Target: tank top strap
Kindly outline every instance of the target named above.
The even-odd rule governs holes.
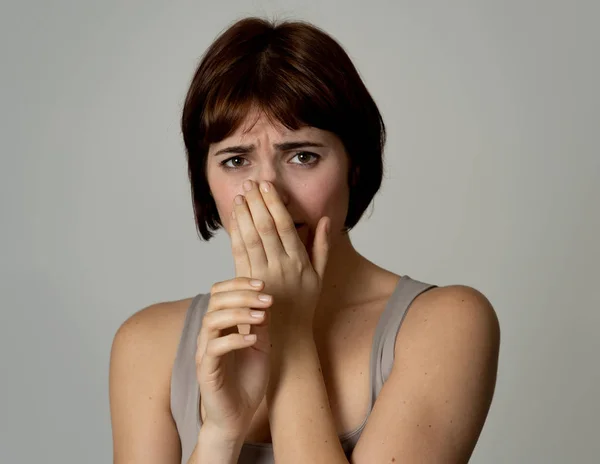
[[[380,391],[391,372],[393,366],[396,337],[409,308],[416,297],[428,290],[437,286],[413,279],[407,275],[403,275],[400,279],[384,310],[381,315],[375,331],[371,356],[371,372],[372,378],[371,409]]]
[[[198,391],[196,373],[195,358],[197,347],[197,341],[203,318],[206,312],[210,295],[202,293],[195,296],[187,310],[174,364],[172,370],[170,399],[171,413],[178,431],[182,448],[182,462],[187,462],[195,446],[199,430],[199,425],[197,421],[197,397]]]

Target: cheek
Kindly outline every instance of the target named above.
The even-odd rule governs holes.
[[[340,180],[339,176],[331,176],[313,184],[310,187],[311,192],[318,192],[318,194],[306,195],[306,198],[303,202],[305,208],[309,213],[316,225],[322,216],[326,216],[330,217],[334,226],[342,228],[347,212],[349,194],[349,190],[345,178]],[[330,181],[335,178],[334,182]]]
[[[307,203],[311,206],[311,210],[323,210],[329,205],[336,202],[339,195],[343,193],[341,186],[337,183],[326,180],[316,183],[311,186],[312,195],[307,195]]]
[[[212,191],[212,193],[217,209],[224,227],[228,230],[231,220],[231,214],[233,210],[233,202],[235,197],[239,192],[238,190],[230,187],[221,187]]]

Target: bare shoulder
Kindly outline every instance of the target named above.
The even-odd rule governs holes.
[[[394,374],[396,385],[403,383],[407,388],[403,393],[414,400],[412,411],[415,421],[423,421],[435,428],[426,430],[432,440],[438,439],[440,444],[445,443],[447,447],[431,448],[431,452],[452,455],[451,448],[456,456],[443,462],[462,462],[461,455],[465,458],[471,454],[481,432],[493,399],[497,374],[500,343],[500,325],[496,312],[487,297],[475,288],[462,285],[453,285],[445,287],[437,287],[421,294],[415,299],[397,336],[395,351]]]
[[[416,353],[435,355],[441,357],[437,361],[462,363],[468,358],[455,355],[460,351],[470,353],[472,357],[478,357],[481,363],[487,363],[495,373],[495,365],[497,361],[500,343],[500,324],[496,313],[491,303],[485,295],[476,289],[465,285],[452,285],[444,287],[435,287],[419,295],[413,302],[397,335],[395,350],[395,354],[400,364],[409,356],[414,359]]]
[[[186,314],[192,299],[185,299],[154,304],[138,311],[124,321],[115,334],[111,350],[109,380],[111,418],[113,438],[114,462],[178,462],[180,451],[179,437],[170,410],[170,392],[171,374]]]
[[[408,311],[397,335],[392,370],[378,397],[364,432],[354,451],[354,462],[389,461],[393,455],[398,462],[432,462],[463,463],[468,461],[478,440],[489,410],[495,389],[500,341],[500,327],[496,313],[489,300],[479,290],[466,286],[435,287],[417,296]],[[387,430],[387,441],[382,444],[377,430]]]
[[[403,337],[403,344],[415,338],[420,338],[425,335],[434,344],[436,340],[449,342],[448,337],[453,337],[457,343],[467,344],[480,343],[490,343],[494,345],[499,345],[500,337],[500,327],[497,315],[491,303],[486,296],[475,288],[463,285],[453,285],[442,287],[435,287],[416,297],[408,311],[402,327],[397,337]],[[397,343],[398,351],[402,343]]]
[[[140,361],[147,359],[147,355],[152,354],[152,364],[165,362],[165,367],[174,361],[187,310],[191,304],[192,298],[153,304],[136,312],[125,320],[119,328],[114,338],[113,345],[113,350],[127,350],[140,357]]]
[[[185,299],[156,303],[139,310],[126,319],[119,328],[117,332],[116,337],[128,339],[132,336],[137,337],[145,337],[150,335],[157,336],[165,342],[176,332],[182,329],[187,310],[192,302],[192,298]]]

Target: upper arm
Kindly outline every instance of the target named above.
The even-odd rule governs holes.
[[[114,338],[111,351],[109,379],[110,406],[113,437],[113,455],[115,464],[133,463],[156,464],[170,464],[179,463],[181,459],[181,448],[177,430],[170,411],[170,383],[171,371],[177,348],[183,321],[184,306],[179,302],[152,305],[136,313],[121,325]]]
[[[464,463],[468,461],[475,447],[489,410],[495,387],[500,340],[499,324],[495,311],[485,296],[466,285],[432,289],[416,298],[406,316],[396,341],[394,364],[390,376],[383,386],[351,459],[352,463],[385,462],[425,462]]]

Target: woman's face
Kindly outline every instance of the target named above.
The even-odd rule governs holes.
[[[341,140],[332,133],[307,126],[297,131],[290,131],[281,125],[273,126],[262,113],[257,121],[256,113],[249,116],[233,135],[209,147],[206,169],[208,182],[223,225],[229,235],[234,196],[245,194],[242,185],[245,180],[250,179],[258,183],[265,179],[274,185],[294,222],[306,224],[298,229],[299,236],[307,248],[311,249],[315,230],[321,217],[328,216],[331,221],[331,237],[332,241],[343,227],[347,213],[349,197],[349,188],[347,183],[348,159]],[[257,122],[248,133],[243,133],[255,120]],[[298,144],[285,146],[280,144]]]

